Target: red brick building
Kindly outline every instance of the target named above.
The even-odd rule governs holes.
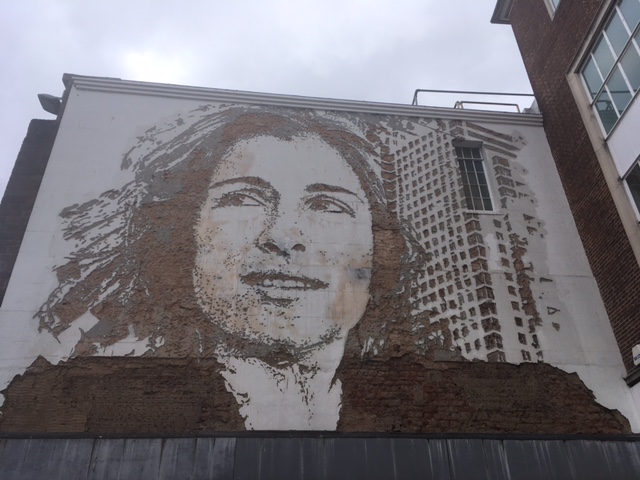
[[[631,349],[640,342],[640,266],[640,234],[637,190],[639,143],[636,138],[640,122],[640,102],[637,97],[640,81],[640,58],[639,39],[640,2],[635,0],[499,0],[491,22],[511,25],[522,55],[539,108],[543,115],[544,127],[555,160],[588,258],[599,287],[621,352],[629,374],[627,381],[631,386],[638,380]]]

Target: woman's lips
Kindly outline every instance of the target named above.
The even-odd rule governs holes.
[[[329,288],[329,284],[318,279],[304,276],[275,271],[269,271],[265,272],[252,272],[239,276],[244,284],[251,286],[268,289],[289,290],[320,290]]]

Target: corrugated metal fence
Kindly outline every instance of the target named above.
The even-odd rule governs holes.
[[[167,438],[34,438],[0,437],[0,479],[61,479],[252,479],[382,479],[495,480],[508,479],[609,480],[640,479],[640,441],[634,437],[619,439],[582,439],[576,438],[538,439],[490,438],[436,438],[309,435],[298,436],[255,435]]]

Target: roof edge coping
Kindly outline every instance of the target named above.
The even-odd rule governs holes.
[[[218,102],[260,105],[265,105],[345,111],[360,113],[389,114],[416,117],[431,117],[448,120],[463,120],[538,126],[542,126],[542,115],[530,113],[517,113],[421,106],[312,97],[209,88],[123,80],[116,78],[83,76],[72,74],[64,74],[63,81],[67,90],[74,88],[81,91],[92,91],[144,95]]]
[[[497,2],[493,14],[491,18],[491,23],[498,24],[510,24],[510,15],[514,0],[497,0]]]

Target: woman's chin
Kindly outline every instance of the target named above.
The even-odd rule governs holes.
[[[248,329],[231,331],[226,331],[229,336],[221,346],[223,352],[234,356],[263,358],[270,357],[275,361],[296,362],[313,355],[345,337],[347,332],[337,327],[303,335],[291,335],[290,330],[258,331]]]

